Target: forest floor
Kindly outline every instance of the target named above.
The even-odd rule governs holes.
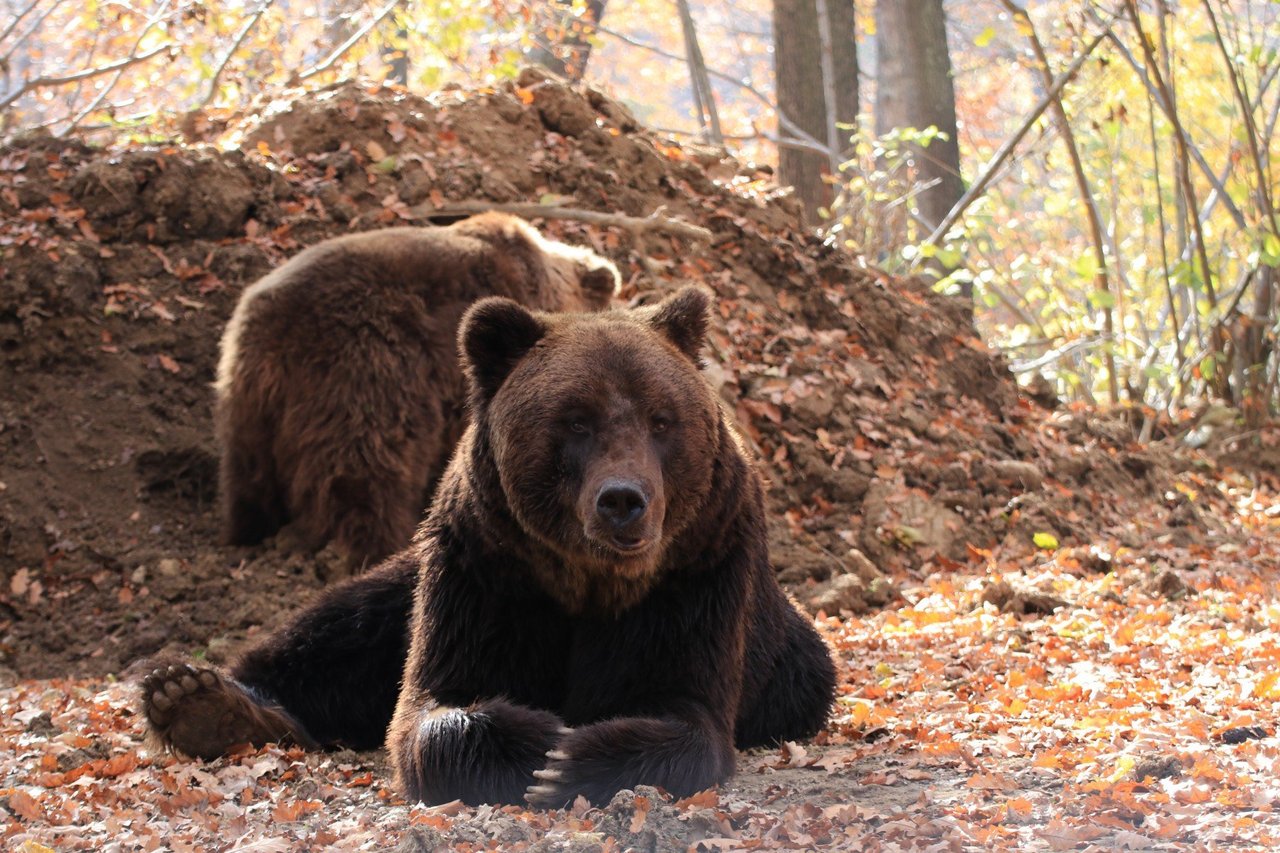
[[[1202,432],[1203,451],[1181,440],[1198,424],[1161,420],[1152,444],[1135,443],[1126,418],[1027,398],[969,327],[964,310],[915,281],[891,279],[794,228],[795,208],[772,187],[768,170],[653,137],[607,97],[525,77],[517,87],[416,98],[343,85],[264,112],[261,121],[221,131],[239,150],[184,144],[104,150],[34,135],[0,148],[0,680],[0,813],[6,850],[660,850],[1271,849],[1280,844],[1280,748],[1275,737],[1280,686],[1280,430]],[[448,220],[456,202],[516,203],[677,217],[711,230],[711,242],[565,220],[544,225],[551,235],[608,253],[625,273],[624,300],[643,301],[690,280],[715,289],[720,312],[706,372],[759,458],[769,485],[773,554],[782,581],[815,615],[840,663],[840,696],[829,728],[811,743],[741,756],[739,773],[720,789],[674,803],[657,790],[626,791],[606,807],[553,811],[404,805],[390,789],[382,753],[309,754],[271,747],[204,764],[155,753],[143,743],[136,682],[157,657],[223,662],[323,586],[335,560],[298,552],[285,534],[255,549],[218,543],[209,388],[221,329],[242,287],[306,244],[357,228]]]

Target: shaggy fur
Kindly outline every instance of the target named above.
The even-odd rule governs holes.
[[[355,571],[407,545],[438,478],[463,429],[465,390],[455,345],[458,320],[470,302],[485,296],[505,296],[542,311],[594,311],[607,307],[619,280],[613,265],[589,250],[546,240],[522,220],[502,214],[483,214],[445,228],[397,228],[339,237],[309,248],[244,291],[224,335],[216,385],[216,432],[222,448],[220,482],[225,537],[233,544],[255,544],[292,521],[310,547],[333,541]]]
[[[564,806],[580,795],[601,804],[622,788],[648,783],[681,797],[725,780],[735,769],[735,749],[813,736],[824,724],[834,697],[834,668],[820,636],[782,593],[768,564],[762,489],[695,364],[706,329],[708,296],[689,288],[652,309],[578,316],[533,314],[507,299],[485,299],[468,311],[460,333],[473,417],[413,547],[369,573],[338,585],[239,662],[225,681],[296,722],[293,740],[356,746],[374,745],[389,724],[387,743],[399,788],[409,800],[485,802]],[[155,729],[154,705],[169,689],[162,678],[153,681],[145,707]],[[188,703],[185,712],[198,720],[203,712]]]

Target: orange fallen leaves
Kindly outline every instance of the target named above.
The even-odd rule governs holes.
[[[42,820],[44,816],[44,811],[40,804],[39,799],[21,790],[14,790],[8,796],[9,808],[18,816],[30,822]]]
[[[970,777],[966,783],[966,787],[982,790],[1005,791],[1015,791],[1021,788],[1020,784],[1011,778],[1000,773],[981,773]]]
[[[629,831],[634,834],[640,831],[646,822],[650,807],[650,802],[648,798],[643,796],[637,795],[634,802],[635,807],[635,811],[629,826]]]
[[[272,820],[278,822],[293,822],[310,813],[315,812],[322,808],[323,804],[320,800],[287,800],[283,799],[276,804],[271,813]]]

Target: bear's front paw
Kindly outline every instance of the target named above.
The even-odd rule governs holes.
[[[390,745],[400,787],[407,800],[438,804],[458,799],[473,805],[484,803],[503,804],[519,803],[533,779],[534,771],[543,765],[545,753],[568,731],[555,714],[492,698],[466,709],[439,708],[419,713],[408,737],[393,735]]]
[[[533,773],[536,780],[525,792],[525,802],[536,808],[565,808],[581,795],[597,806],[607,804],[618,791],[644,784],[662,788],[681,798],[723,781],[734,769],[734,752],[728,736],[678,719],[620,718],[578,728],[567,733],[555,747],[546,753],[547,766]]]
[[[189,665],[174,665],[154,670],[142,680],[143,712],[148,724],[149,734],[163,748],[197,758],[210,759],[226,754],[233,745],[248,743],[258,746],[272,742],[290,742],[309,747],[313,744],[300,725],[281,709],[264,704],[238,683],[209,668],[199,668]]]

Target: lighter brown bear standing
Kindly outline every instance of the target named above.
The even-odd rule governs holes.
[[[620,280],[613,264],[588,249],[547,240],[521,219],[489,212],[446,227],[396,228],[339,237],[312,246],[245,290],[224,334],[216,384],[215,422],[221,450],[220,477],[221,509],[226,538],[233,544],[256,544],[291,522],[312,548],[333,542],[355,572],[408,544],[435,483],[464,427],[465,382],[457,360],[456,331],[462,312],[479,297],[503,296],[542,311],[598,311],[608,306]]]

